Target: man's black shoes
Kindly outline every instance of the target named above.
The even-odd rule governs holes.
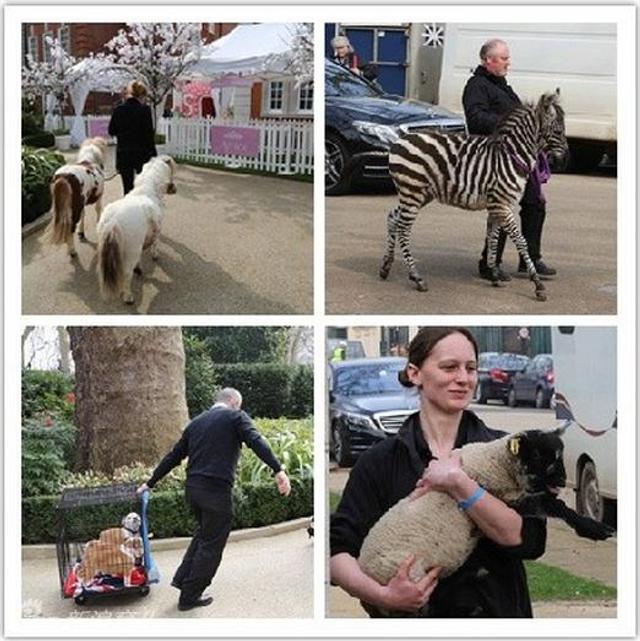
[[[491,281],[493,280],[490,268],[483,261],[479,261],[478,266],[478,271],[480,278]],[[498,280],[505,282],[511,281],[511,277],[507,272],[503,271],[500,265],[497,266],[498,274]]]
[[[541,260],[533,261],[536,269],[537,274],[542,278],[549,278],[554,276],[558,273],[555,269],[548,266]],[[520,262],[518,268],[518,273],[526,273],[527,271],[525,264],[522,262]]]
[[[178,602],[178,610],[183,611],[187,611],[199,607],[205,607],[209,605],[213,602],[213,597],[203,595],[194,601],[186,602]]]

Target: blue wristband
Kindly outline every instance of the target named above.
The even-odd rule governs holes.
[[[469,510],[472,506],[476,504],[486,492],[485,488],[478,484],[478,487],[473,493],[470,497],[457,503],[458,507],[461,511],[465,511]]]

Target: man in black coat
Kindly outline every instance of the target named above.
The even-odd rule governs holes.
[[[125,101],[116,107],[111,117],[108,129],[109,135],[117,137],[116,167],[122,178],[124,195],[133,189],[135,173],[140,173],[144,164],[157,154],[155,146],[153,121],[150,107],[142,102],[148,92],[143,84],[137,81],[133,81],[128,86]]]
[[[174,447],[161,461],[148,481],[138,488],[138,494],[148,490],[184,459],[188,457],[185,497],[196,518],[197,525],[193,538],[170,584],[180,590],[178,609],[185,610],[208,605],[213,601],[212,597],[203,594],[204,589],[210,584],[219,566],[230,530],[232,518],[232,487],[242,444],[247,445],[273,470],[279,493],[287,497],[291,489],[287,475],[266,441],[257,430],[248,415],[241,410],[242,398],[239,392],[232,388],[225,388],[218,393],[217,400],[210,410],[204,412],[191,421]]]
[[[510,63],[510,53],[506,43],[498,39],[488,40],[481,48],[480,54],[481,63],[476,69],[464,88],[462,100],[469,133],[473,134],[488,135],[492,134],[502,117],[521,103],[520,99],[506,81],[506,77]],[[546,212],[545,203],[529,179],[520,204],[521,208],[520,212],[522,233],[527,242],[529,254],[539,275],[544,278],[555,276],[556,270],[543,263],[541,252],[541,238]],[[498,243],[497,256],[497,264],[500,280],[508,281],[512,278],[500,268],[507,234],[501,230]],[[487,245],[486,240],[479,265],[479,273],[482,278],[491,280],[491,272],[487,266]],[[527,272],[524,262],[520,259],[518,272]]]

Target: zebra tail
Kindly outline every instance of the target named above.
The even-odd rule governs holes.
[[[105,299],[116,296],[121,292],[124,286],[124,268],[122,252],[122,239],[120,229],[114,224],[102,234],[99,241],[98,252],[98,268],[101,293]]]
[[[73,234],[72,195],[72,188],[66,179],[61,177],[54,180],[51,186],[52,206],[52,219],[47,231],[48,239],[54,244],[61,244],[66,243]]]

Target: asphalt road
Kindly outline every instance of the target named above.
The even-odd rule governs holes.
[[[160,260],[155,264],[147,254],[142,261],[144,278],[134,277],[135,305],[127,305],[117,300],[105,301],[100,297],[96,268],[96,216],[92,206],[87,208],[86,231],[88,242],[76,244],[78,259],[68,258],[65,246],[55,246],[45,242],[43,229],[26,237],[22,244],[22,313],[30,314],[313,314],[313,185],[286,179],[238,174],[180,165],[176,176],[177,194],[165,198],[166,210],[160,244]],[[123,196],[121,182],[119,176],[106,183],[105,205]],[[107,166],[109,175],[114,164],[111,146]]]
[[[575,575],[599,581],[612,586],[616,586],[617,554],[617,542],[616,538],[597,542],[578,537],[565,523],[556,519],[549,519],[546,551],[539,561],[545,564],[561,568]],[[473,411],[490,426],[510,432],[534,428],[551,428],[559,425],[553,410],[537,410],[530,408],[507,408],[500,404],[472,405]],[[553,617],[567,617],[616,618],[616,603],[610,601],[555,603],[534,603],[534,616],[538,618]],[[329,587],[327,597],[327,604],[330,617],[366,617],[357,599],[352,598],[339,588]],[[350,470],[332,465],[328,480],[328,489],[341,492],[347,480]],[[565,489],[560,496],[568,505],[575,507],[573,492]]]
[[[616,314],[616,177],[558,174],[545,187],[548,206],[543,238],[543,256],[546,262],[557,269],[559,276],[546,282],[548,300],[544,302],[535,300],[533,284],[525,278],[516,277],[504,287],[495,288],[477,276],[477,265],[484,240],[486,217],[485,212],[471,212],[433,203],[421,210],[414,225],[412,235],[412,252],[429,286],[429,292],[418,292],[409,281],[399,251],[388,279],[384,282],[377,275],[385,248],[387,214],[397,203],[395,195],[391,190],[326,198],[326,312],[337,314]],[[518,259],[515,247],[508,242],[504,258],[504,268],[513,274],[517,269]]]

